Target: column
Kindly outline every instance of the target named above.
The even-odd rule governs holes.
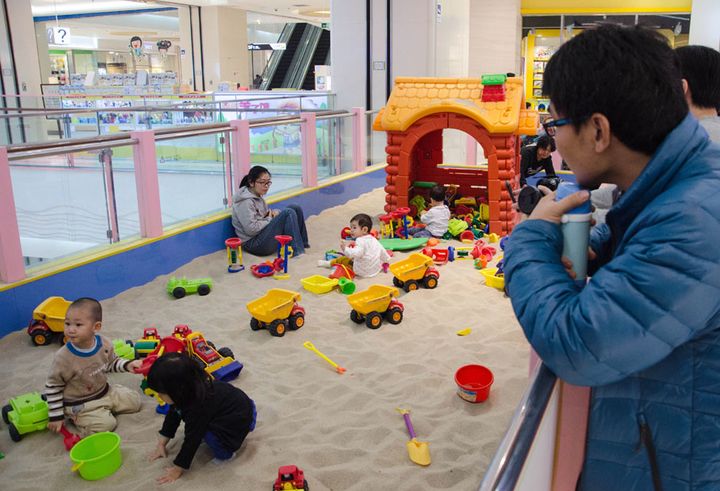
[[[192,7],[186,6],[179,6],[177,10],[178,15],[179,35],[179,58],[180,64],[179,83],[189,86],[191,89],[195,89],[193,83],[194,79],[193,68],[193,48],[190,11]]]
[[[469,55],[468,76],[475,78],[484,74],[513,72],[520,75],[520,69],[522,21],[520,9],[521,0],[486,0],[469,2]]]
[[[366,60],[367,56],[366,43],[366,7],[365,2],[341,0],[331,0],[331,58],[333,91],[336,92],[336,108],[366,107]]]
[[[250,86],[249,73],[249,58],[247,48],[247,16],[244,10],[228,7],[202,7],[201,12],[204,66],[206,90],[215,91],[220,82],[230,82],[233,89],[238,82],[244,86]]]
[[[37,97],[41,95],[41,76],[36,35],[30,2],[26,0],[6,0],[7,12],[10,25],[9,26],[18,85],[18,93],[22,96],[27,96],[21,100],[21,106],[31,108],[42,107],[42,101]],[[44,124],[44,118],[24,118],[23,123],[26,141],[35,142],[44,138],[45,129]]]
[[[720,3],[716,0],[693,0],[692,4],[690,28],[689,40],[689,44],[694,45],[703,45],[716,50],[720,50],[720,13]]]

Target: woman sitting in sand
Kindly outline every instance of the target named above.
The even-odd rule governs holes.
[[[296,205],[290,205],[282,211],[269,209],[263,197],[268,191],[272,183],[269,171],[261,166],[253,166],[245,177],[241,180],[239,191],[233,195],[232,223],[238,237],[243,240],[242,249],[257,256],[265,256],[273,254],[277,249],[276,235],[288,235],[293,237],[291,244],[295,256],[305,253],[304,249],[309,247],[307,232],[302,209]]]

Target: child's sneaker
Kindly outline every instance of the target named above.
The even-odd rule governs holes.
[[[214,458],[211,462],[215,465],[222,465],[227,463],[231,461],[236,457],[237,453],[238,452],[233,452],[231,456],[229,458],[225,459]]]

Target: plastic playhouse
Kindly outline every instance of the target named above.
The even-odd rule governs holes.
[[[265,295],[248,303],[247,308],[251,315],[250,328],[255,331],[265,328],[274,336],[283,337],[287,329],[294,330],[300,329],[304,324],[305,310],[297,303],[301,298],[300,294],[293,291],[281,289],[270,289]]]
[[[373,130],[387,132],[386,202],[385,209],[387,213],[409,206],[414,197],[427,192],[427,184],[432,183],[454,188],[461,198],[479,198],[488,202],[490,232],[506,236],[512,229],[515,219],[510,195],[504,187],[504,181],[515,182],[520,169],[519,135],[536,135],[539,115],[536,111],[525,109],[523,79],[516,77],[509,78],[503,75],[485,75],[480,79],[455,79],[398,77],[385,107],[381,109],[373,124]],[[443,165],[443,130],[451,128],[465,132],[483,148],[488,166],[478,165],[474,162],[464,165]]]
[[[349,303],[352,309],[350,315],[352,321],[359,324],[364,322],[368,328],[377,329],[382,325],[383,317],[392,324],[398,324],[402,321],[404,308],[402,304],[394,298],[400,294],[397,288],[381,285],[372,285],[366,290],[355,293],[347,297]]]
[[[432,258],[420,253],[413,253],[408,258],[389,265],[390,272],[394,275],[393,280],[393,284],[399,288],[403,288],[407,292],[417,290],[421,284],[426,288],[432,289],[437,286],[440,274],[437,269],[433,267],[434,261]]]
[[[27,331],[31,338],[33,344],[37,346],[50,344],[55,338],[62,339],[64,336],[64,322],[66,314],[71,302],[66,300],[62,297],[56,296],[51,296],[38,305],[34,310],[32,319],[28,326]]]

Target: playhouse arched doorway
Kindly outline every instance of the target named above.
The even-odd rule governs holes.
[[[505,235],[512,230],[515,219],[505,181],[513,187],[517,187],[516,176],[519,172],[519,134],[535,134],[538,119],[536,112],[524,109],[521,79],[499,76],[480,79],[442,79],[398,78],[387,104],[375,120],[374,129],[387,131],[386,212],[408,206],[413,198],[421,193],[422,186],[434,183],[455,187],[460,195],[488,203],[490,232]],[[487,166],[448,166],[443,163],[442,131],[446,129],[460,130],[474,138],[483,148],[487,161]]]

